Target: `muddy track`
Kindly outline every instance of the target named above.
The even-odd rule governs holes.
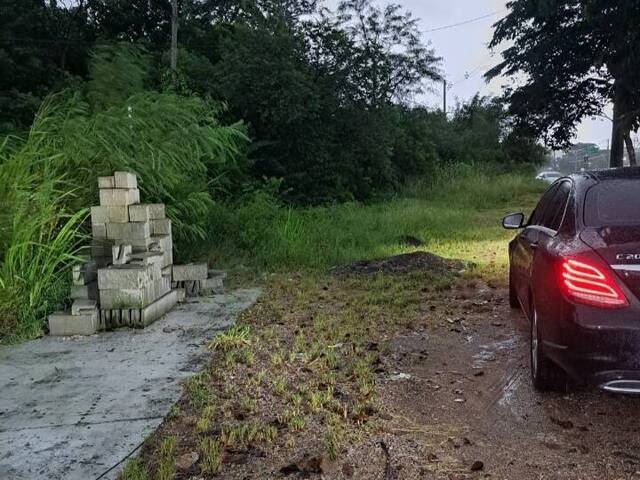
[[[509,309],[505,291],[479,288],[476,294],[459,295],[454,292],[435,301],[431,308],[437,319],[435,325],[394,340],[394,352],[388,357],[386,376],[380,379],[383,404],[387,407],[391,418],[388,444],[395,478],[434,478],[439,479],[492,478],[516,480],[537,479],[615,479],[640,478],[640,398],[615,396],[591,388],[563,393],[537,393],[531,386],[528,361],[528,324],[522,313]]]

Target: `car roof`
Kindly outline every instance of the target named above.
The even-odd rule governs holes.
[[[586,179],[598,182],[610,180],[633,179],[640,179],[640,167],[635,167],[614,168],[588,171],[578,174],[570,176],[575,179]]]

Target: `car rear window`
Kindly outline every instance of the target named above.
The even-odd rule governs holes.
[[[586,225],[592,227],[602,227],[620,225],[640,225],[640,180],[611,180],[602,182],[589,189],[585,199],[584,220]]]

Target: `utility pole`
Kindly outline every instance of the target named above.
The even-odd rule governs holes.
[[[446,119],[447,115],[447,83],[446,79],[443,79],[443,111]]]
[[[171,42],[170,61],[170,65],[172,76],[173,81],[175,86],[177,79],[177,45],[178,23],[178,0],[172,0],[172,9],[171,32]]]

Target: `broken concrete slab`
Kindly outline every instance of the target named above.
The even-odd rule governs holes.
[[[142,330],[121,330],[83,338],[63,338],[49,337],[15,346],[0,346],[0,477],[15,480],[48,480],[52,479],[81,480],[101,478],[105,480],[116,479],[127,458],[135,453],[145,438],[157,427],[181,394],[183,380],[195,374],[207,361],[205,354],[208,340],[221,329],[230,326],[235,315],[255,302],[259,290],[242,290],[230,294],[201,299],[180,306],[152,325]]]
[[[190,263],[192,264],[180,265],[173,265],[173,281],[176,282],[203,280],[208,279],[208,267],[206,263]]]
[[[48,318],[49,328],[49,334],[52,336],[65,336],[82,335],[80,336],[93,335],[99,331],[99,317],[98,310],[96,309],[92,313],[79,315],[72,315],[68,313],[59,312],[51,314]]]

